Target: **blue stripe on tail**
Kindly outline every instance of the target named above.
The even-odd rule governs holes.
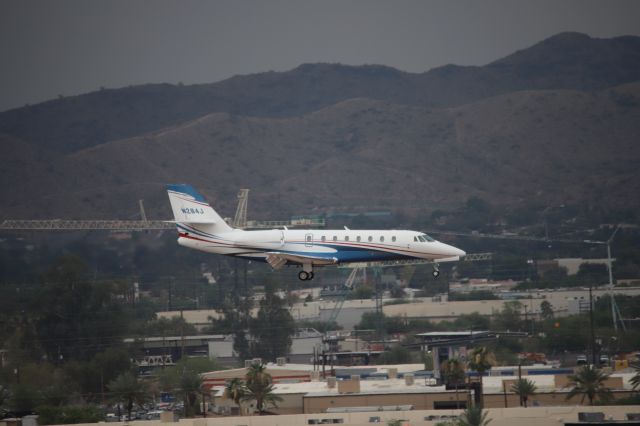
[[[197,201],[207,203],[205,199],[195,188],[190,185],[186,184],[168,184],[166,189],[176,192],[190,195],[192,197]]]

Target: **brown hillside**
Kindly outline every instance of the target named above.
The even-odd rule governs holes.
[[[167,182],[188,182],[202,190],[224,215],[233,215],[236,192],[239,187],[251,187],[250,216],[257,218],[281,218],[290,215],[341,209],[401,209],[410,212],[458,207],[473,194],[498,205],[512,206],[533,202],[540,204],[606,202],[619,207],[638,207],[640,151],[636,148],[640,119],[640,83],[594,92],[566,91],[525,91],[495,97],[457,108],[431,109],[399,105],[366,99],[352,99],[297,118],[254,118],[215,113],[182,125],[134,138],[111,142],[56,159],[54,167],[59,171],[55,187],[46,197],[25,198],[8,192],[1,216],[128,217],[136,212],[136,199],[144,198],[151,217],[169,218],[169,211],[163,186]],[[23,184],[32,188],[52,177],[36,167]]]

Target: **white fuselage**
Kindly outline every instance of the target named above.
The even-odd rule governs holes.
[[[259,260],[265,260],[269,253],[275,252],[286,255],[309,257],[308,264],[315,265],[411,259],[423,259],[436,261],[464,256],[465,252],[457,248],[431,239],[423,233],[403,230],[329,230],[313,229],[297,230],[281,229],[248,231],[234,230],[228,232],[212,234],[184,223],[178,223],[179,243],[184,246],[208,252]]]

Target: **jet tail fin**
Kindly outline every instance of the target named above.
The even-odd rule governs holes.
[[[233,230],[215,211],[206,201],[202,195],[194,188],[190,185],[186,184],[168,184],[167,190],[174,217],[176,223],[183,223],[192,225],[201,228],[206,228],[208,232],[216,233],[223,232],[228,232]]]

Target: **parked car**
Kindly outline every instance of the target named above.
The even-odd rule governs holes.
[[[606,355],[600,355],[599,360],[600,365],[603,366],[609,365],[609,357]]]
[[[149,411],[146,415],[146,420],[160,420],[161,416],[161,415],[164,411],[159,410],[155,410],[153,411]]]

